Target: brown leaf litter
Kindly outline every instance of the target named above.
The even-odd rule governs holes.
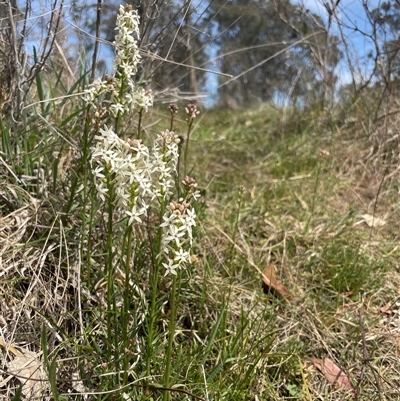
[[[293,299],[294,295],[281,283],[277,280],[275,272],[275,266],[271,264],[266,267],[263,272],[262,277],[263,288],[265,293],[272,293],[274,296],[282,298],[287,302],[290,303],[291,299]]]

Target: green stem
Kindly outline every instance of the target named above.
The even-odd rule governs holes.
[[[153,265],[153,275],[151,283],[152,288],[150,310],[149,330],[148,335],[148,353],[146,363],[146,375],[150,377],[151,371],[151,362],[153,358],[153,341],[155,328],[156,314],[156,305],[158,285],[159,262],[154,260]]]
[[[186,140],[184,158],[184,177],[186,177],[187,171],[187,159],[189,144],[190,135],[192,126],[192,125],[191,121],[188,125],[188,130]]]
[[[116,356],[114,354],[115,368],[118,373],[119,369],[118,325],[116,312],[114,289],[114,277],[113,254],[113,217],[115,193],[109,171],[106,172],[107,186],[109,191],[108,196],[107,208],[108,212],[107,231],[107,245],[104,277],[107,277],[107,331],[108,341],[107,353],[108,361],[112,360],[112,341],[114,338],[114,345]]]
[[[91,269],[92,249],[91,244],[92,246],[92,235],[94,227],[95,207],[93,203],[94,203],[95,199],[95,196],[92,192],[92,203],[90,209],[89,223],[88,234],[88,239],[89,239],[88,243],[86,259],[86,274],[85,276],[88,288],[91,289]],[[82,238],[81,248],[82,252],[85,248],[84,247],[84,238]],[[84,237],[85,236],[84,231],[84,227],[82,223],[82,237]],[[83,260],[82,258],[81,256],[81,260]]]
[[[122,254],[124,255],[126,249],[126,260],[122,262],[125,264],[125,273],[124,294],[124,298],[122,318],[122,339],[123,349],[129,349],[128,332],[129,315],[130,299],[131,299],[130,292],[130,269],[132,254],[132,241],[133,235],[132,224],[127,229],[126,235],[127,239],[122,250]],[[124,359],[123,368],[124,372],[123,379],[123,385],[127,384],[128,377],[129,359],[129,355],[125,352]]]
[[[90,167],[89,163],[90,151],[90,144],[91,140],[90,135],[90,128],[88,115],[86,111],[84,134],[83,137],[83,150],[82,157],[80,161],[83,174],[83,201],[81,213],[81,219],[82,223],[81,232],[81,245],[80,243],[81,260],[86,260],[85,266],[86,268],[86,272],[85,276],[88,287],[90,288],[91,284],[91,269],[90,265],[91,261],[91,244],[94,210],[93,203],[90,212],[88,233],[86,233],[87,217],[87,207],[90,197],[88,188]],[[86,249],[86,255],[83,254],[85,247]],[[84,245],[87,240],[87,246]],[[95,199],[93,195],[91,199]]]
[[[153,342],[155,329],[156,315],[156,307],[158,291],[158,285],[160,266],[160,261],[157,257],[161,251],[161,245],[162,235],[163,231],[161,226],[158,230],[155,246],[153,250],[153,264],[152,262],[153,270],[153,275],[151,281],[151,289],[152,287],[151,296],[150,313],[148,339],[148,354],[146,364],[146,372],[147,376],[150,376],[150,366],[153,356]],[[165,203],[164,199],[161,203],[160,216],[159,220],[161,225],[163,215],[165,212]]]
[[[179,145],[178,152],[179,152],[178,155],[177,165],[176,176],[177,177],[176,182],[176,187],[178,196],[178,200],[181,196],[181,175],[180,171],[181,167],[182,151],[182,147],[180,146]]]
[[[177,276],[173,274],[172,287],[170,301],[171,311],[169,323],[168,334],[169,335],[165,366],[164,383],[164,388],[169,388],[170,386],[171,367],[172,355],[172,351],[174,340],[175,329],[176,323],[177,304],[176,300],[177,286]],[[163,396],[163,401],[170,401],[170,391],[164,391]]]
[[[137,139],[140,139],[141,135],[141,127],[143,112],[143,108],[140,108],[139,113],[138,125],[137,132]]]
[[[124,74],[122,77],[121,75],[121,85],[119,93],[119,97],[118,101],[121,105],[123,102],[122,102],[125,91],[125,84],[127,79]],[[121,120],[122,115],[120,110],[115,118],[115,122],[114,126],[115,128],[115,132],[118,133],[119,131]]]

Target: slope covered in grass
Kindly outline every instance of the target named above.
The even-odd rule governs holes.
[[[384,127],[379,128],[380,138],[365,132],[361,124],[349,126],[332,122],[328,124],[302,115],[303,124],[298,124],[299,117],[288,117],[274,109],[264,107],[257,110],[237,112],[210,112],[204,117],[203,124],[212,123],[210,128],[199,127],[192,153],[203,184],[207,189],[207,213],[203,243],[213,261],[212,271],[230,288],[241,289],[240,295],[236,295],[236,306],[239,311],[248,299],[261,292],[260,271],[272,263],[279,279],[294,296],[289,305],[261,297],[256,301],[273,310],[274,326],[266,328],[274,339],[265,378],[281,389],[275,399],[291,396],[300,399],[343,399],[344,395],[328,389],[326,378],[312,369],[312,357],[331,358],[352,378],[357,399],[396,399],[398,382],[398,317],[397,304],[399,280],[398,263],[398,185],[395,177],[398,160],[397,148],[388,149],[378,144],[385,143]]]
[[[296,117],[266,106],[252,110],[202,110],[191,134],[186,170],[196,178],[203,197],[195,209],[198,217],[191,266],[179,278],[176,326],[173,341],[170,388],[163,385],[171,309],[171,281],[161,275],[157,283],[155,315],[149,315],[152,281],[148,281],[152,256],[145,242],[135,249],[130,281],[126,283],[126,272],[116,268],[108,278],[104,274],[107,215],[101,202],[85,198],[84,188],[91,196],[94,186],[81,187],[85,179],[90,183],[89,165],[83,155],[57,135],[35,128],[40,119],[30,121],[19,136],[3,123],[1,153],[5,162],[0,169],[1,269],[0,293],[2,368],[10,379],[1,383],[0,397],[7,400],[16,395],[26,370],[19,374],[11,363],[20,352],[30,350],[45,376],[39,399],[114,400],[159,400],[167,394],[171,399],[238,400],[361,400],[398,399],[399,378],[398,259],[398,225],[397,142],[387,142],[385,127],[378,127],[380,134],[364,132],[363,125],[325,119],[304,111]],[[328,358],[341,367],[351,382],[353,391],[329,383],[326,371],[314,361]],[[50,124],[74,143],[81,141],[79,126],[66,116]],[[262,271],[272,264],[278,282],[293,295],[288,301],[277,288],[262,289]],[[123,218],[114,226],[115,247],[126,244],[121,231]],[[183,135],[187,127],[183,117],[175,121],[175,133]],[[153,114],[155,124],[169,114],[161,107]],[[143,130],[150,138],[159,128],[149,123]],[[153,228],[151,219],[141,233],[145,238]],[[44,181],[28,177],[37,173],[42,168]],[[127,337],[117,331],[126,321]],[[85,208],[93,201],[96,210]],[[150,326],[153,340],[148,344]],[[114,290],[110,298],[110,279]],[[57,164],[51,156],[57,152]]]

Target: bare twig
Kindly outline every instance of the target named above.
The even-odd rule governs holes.
[[[92,61],[92,67],[90,81],[93,82],[95,77],[97,60],[99,46],[99,42],[98,39],[100,36],[101,13],[102,9],[102,0],[98,0],[97,3],[96,24],[96,37],[93,54]]]

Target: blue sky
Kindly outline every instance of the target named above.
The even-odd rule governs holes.
[[[353,62],[357,61],[357,65],[360,75],[367,74],[372,68],[370,60],[366,58],[367,53],[372,49],[372,42],[364,36],[356,33],[350,28],[343,27],[343,32],[346,37],[351,54],[353,57]],[[340,18],[350,27],[356,26],[362,30],[370,30],[365,12],[360,0],[342,0],[338,9]],[[291,0],[296,4],[303,5],[313,13],[319,15],[323,21],[328,21],[328,14],[323,4],[324,1],[330,2],[332,0]],[[34,11],[32,15],[37,16],[49,9],[50,4],[50,0],[33,0],[31,6]],[[338,67],[336,72],[342,83],[350,82],[350,72],[346,60],[343,60]],[[212,93],[216,93],[217,78],[214,74],[209,74],[207,84],[208,90]],[[76,40],[76,30],[66,22],[65,28],[71,42]],[[32,48],[33,44],[39,45],[38,36],[31,35],[30,39],[27,43],[28,47],[28,52],[32,54]],[[102,51],[101,56],[108,59],[108,64],[111,65],[111,55],[108,46],[101,45]],[[380,0],[367,0],[369,7],[372,8],[379,6]],[[72,22],[68,15],[69,3],[65,3],[64,7],[65,17],[66,21]],[[339,35],[339,30],[337,25],[333,24],[331,33]],[[215,53],[215,49],[210,48],[210,57]],[[212,96],[210,96],[208,103],[212,103]],[[214,68],[210,63],[206,68]],[[38,25],[35,32],[39,32]]]
[[[361,30],[369,33],[371,30],[365,10],[360,0],[342,0],[339,4],[338,13],[339,17],[344,23],[343,32],[346,38],[353,61],[357,66],[361,75],[365,75],[372,71],[373,66],[370,59],[366,57],[370,51],[374,49],[372,40],[352,29],[356,27]],[[324,0],[294,0],[293,3],[302,4],[312,12],[320,16],[324,22],[328,22],[328,14],[326,8],[323,6]],[[336,72],[339,77],[340,82],[347,83],[351,81],[351,77],[348,62],[344,59],[338,67]],[[368,7],[371,10],[379,6],[382,1],[378,0],[367,0]],[[332,23],[332,33],[340,37],[340,33],[337,23]],[[326,0],[329,4],[332,0]]]
[[[338,13],[339,19],[343,21],[344,25],[342,31],[346,39],[351,60],[357,72],[356,78],[359,82],[372,71],[373,67],[371,60],[366,56],[374,48],[371,40],[353,29],[356,27],[365,32],[370,32],[371,28],[368,22],[367,16],[361,0],[342,0],[339,4]],[[323,6],[324,0],[292,0],[293,3],[304,7],[314,14],[318,15],[327,25],[329,15],[325,7]],[[349,61],[345,58],[337,65],[336,73],[340,83],[346,84],[351,82],[351,74],[349,66]],[[216,93],[217,81],[217,77],[209,73],[208,82],[209,89],[212,93]],[[331,28],[331,34],[341,37],[339,26],[334,21]],[[368,7],[371,9],[377,8],[382,1],[376,0],[367,0]],[[325,0],[325,2],[331,2],[331,0]]]

